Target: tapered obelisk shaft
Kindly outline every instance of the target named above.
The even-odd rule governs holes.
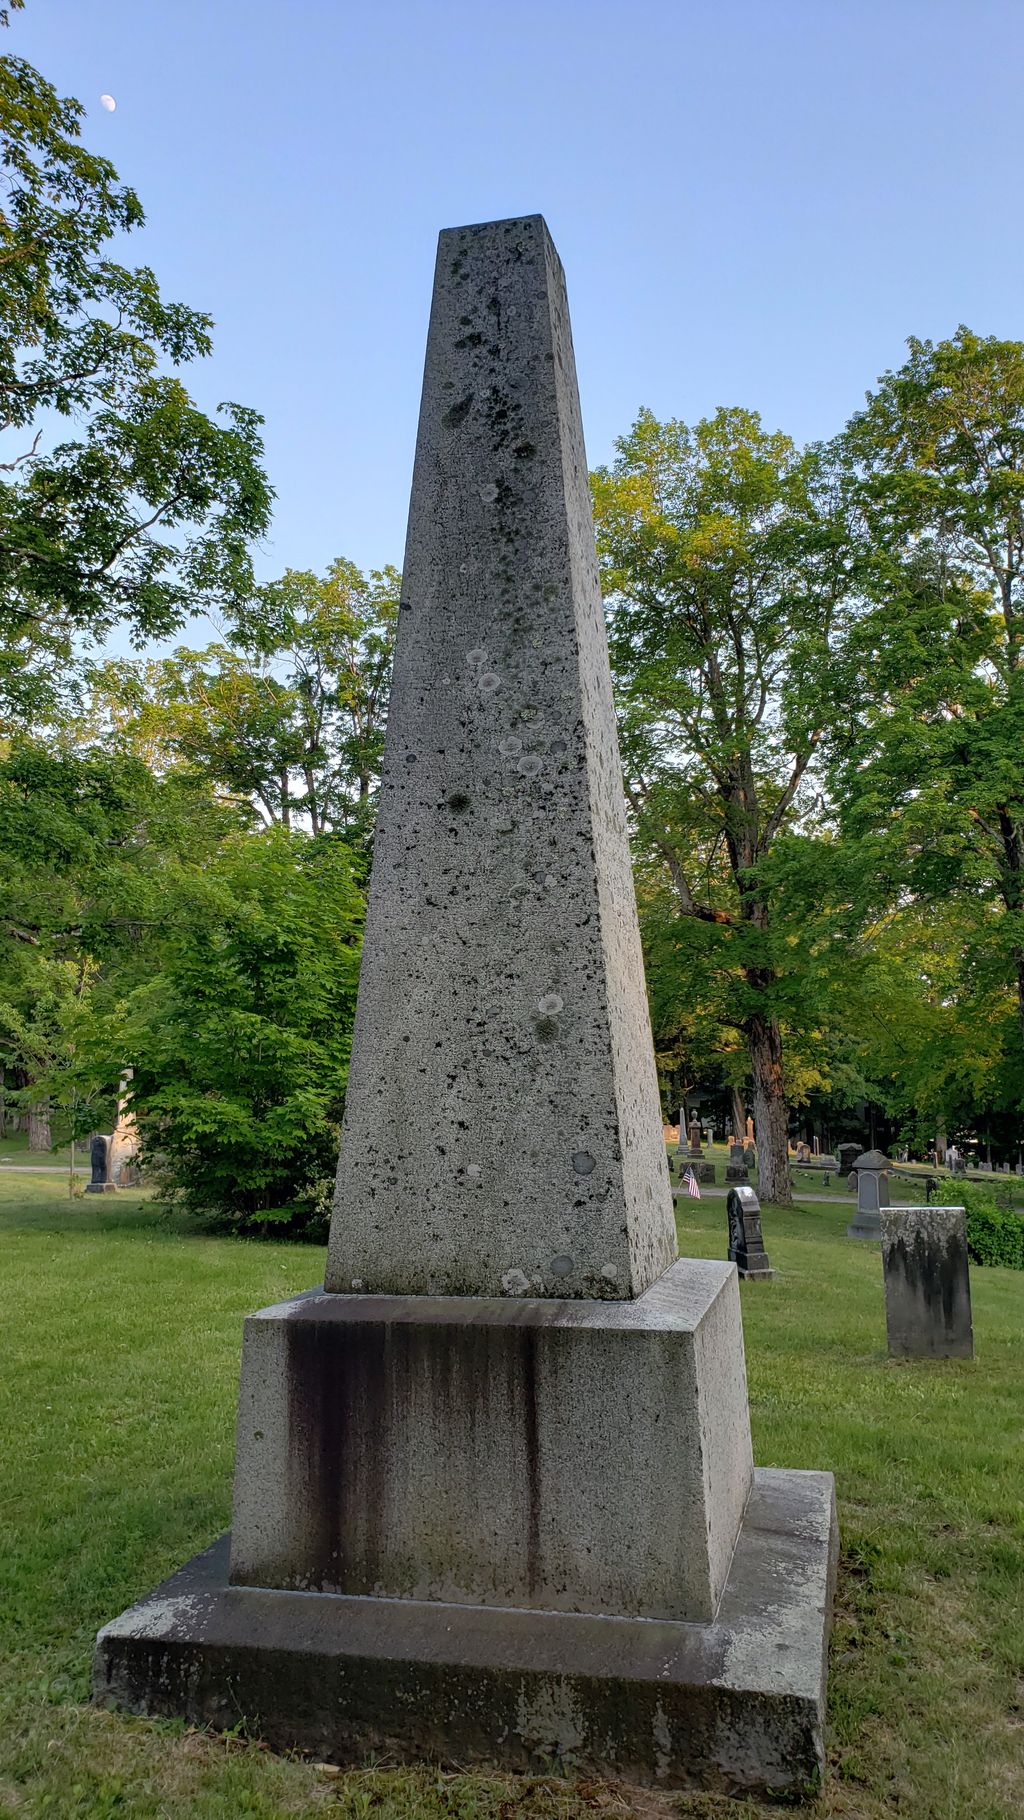
[[[393,689],[327,1280],[332,1291],[621,1298],[638,1296],[674,1260],[676,1248],[630,862],[564,274],[543,220],[538,216],[448,231],[440,234],[413,486]]]

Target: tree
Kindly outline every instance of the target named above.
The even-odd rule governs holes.
[[[183,648],[161,663],[138,665],[127,676],[123,665],[109,666],[97,676],[89,722],[94,733],[108,731],[159,766],[187,764],[241,801],[250,802],[266,825],[307,826],[313,834],[343,830],[357,847],[369,840],[383,745],[401,578],[391,567],[365,575],[353,564],[338,557],[323,577],[293,570],[254,593],[237,615],[230,644],[220,643],[198,652]]]
[[[91,746],[75,750],[64,733],[45,741],[19,738],[0,761],[0,1053],[12,1102],[28,1113],[32,1148],[50,1148],[49,1108],[56,1106],[78,1137],[78,1117],[98,1094],[111,1091],[128,1056],[120,1047],[102,1048],[111,1013],[158,966],[161,936],[178,879],[209,864],[223,839],[240,824],[237,811],[216,799],[207,781],[191,775],[155,776],[140,758]]]
[[[149,268],[128,268],[110,257],[109,242],[142,226],[142,205],[106,160],[87,151],[80,141],[81,103],[63,99],[27,61],[0,57],[0,423],[6,453],[0,464],[0,704],[17,718],[44,719],[59,692],[56,665],[67,666],[76,635],[100,636],[125,619],[138,639],[166,634],[207,603],[229,613],[253,591],[249,545],[268,525],[272,494],[262,469],[261,420],[253,410],[228,403],[215,421],[199,410],[172,369],[210,353],[210,317],[164,300]],[[53,440],[62,419],[75,429],[67,440]]]
[[[145,1156],[165,1158],[184,1204],[253,1231],[325,1217],[325,1190],[334,1175],[354,1011],[363,899],[353,877],[351,853],[337,836],[312,837],[276,828],[234,837],[205,872],[183,878],[170,903],[160,971],[131,996],[120,1027],[123,1048],[137,1058],[132,1093]]]
[[[730,1020],[742,1035],[749,1059],[762,1188],[767,1199],[789,1202],[787,1082],[782,1033],[788,1019],[797,1029],[808,1014],[787,964],[767,862],[774,845],[802,811],[831,703],[830,675],[846,589],[842,542],[833,521],[829,474],[816,454],[801,454],[786,435],[764,431],[755,413],[724,409],[692,428],[642,411],[628,436],[620,439],[614,467],[596,472],[593,489],[599,552],[610,609],[610,643],[619,699],[623,763],[638,852],[662,869],[681,924],[716,931],[713,964],[729,973]]]
[[[831,754],[832,785],[846,837],[869,843],[879,888],[939,906],[953,892],[971,906],[988,973],[995,969],[1016,993],[1019,1043],[1024,1040],[1024,509],[1024,343],[981,338],[962,327],[949,342],[909,341],[910,357],[898,371],[886,373],[836,446],[851,475],[860,519],[859,579],[867,606],[849,642],[842,673],[849,711],[837,720]]]
[[[102,1055],[95,1052],[92,994],[96,968],[87,958],[59,961],[38,952],[30,957],[28,969],[28,1006],[23,992],[6,995],[11,983],[0,997],[0,1051],[7,1063],[23,1073],[30,1083],[14,1097],[27,1111],[29,1120],[29,1150],[51,1150],[50,1118],[54,1109],[60,1114],[64,1132],[70,1141],[69,1192],[74,1193],[75,1144],[93,1128],[98,1105],[109,1097]]]

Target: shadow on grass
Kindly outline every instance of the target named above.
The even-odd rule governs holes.
[[[216,1214],[205,1215],[169,1204],[153,1189],[139,1191],[125,1190],[93,1195],[81,1192],[74,1197],[68,1195],[67,1179],[54,1174],[36,1177],[25,1173],[0,1177],[0,1233],[84,1237],[110,1235],[131,1239],[228,1238],[261,1245],[308,1243],[312,1249],[326,1243],[326,1232],[309,1228],[297,1234],[271,1222],[262,1228],[241,1230]]]
[[[169,1207],[151,1194],[119,1191],[114,1194],[68,1196],[66,1182],[53,1177],[45,1184],[23,1178],[0,1179],[0,1231],[7,1233],[43,1233],[51,1235],[94,1236],[104,1234],[145,1238],[163,1235],[170,1237],[211,1233],[215,1230],[181,1211]]]

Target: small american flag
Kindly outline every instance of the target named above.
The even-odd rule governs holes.
[[[700,1200],[701,1198],[700,1189],[698,1184],[692,1167],[687,1167],[683,1176],[683,1182],[690,1197]]]

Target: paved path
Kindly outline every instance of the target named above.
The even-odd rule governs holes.
[[[63,1175],[69,1172],[69,1164],[21,1164],[11,1163],[5,1159],[0,1159],[0,1170],[8,1170],[13,1172],[36,1173],[59,1173]],[[84,1173],[88,1165],[75,1163],[76,1173],[80,1170]]]
[[[843,1205],[856,1208],[856,1198],[852,1195],[831,1195],[815,1191],[807,1192],[795,1189],[794,1198],[799,1203],[817,1202],[834,1205]],[[701,1198],[715,1198],[724,1199],[730,1190],[725,1186],[715,1186],[700,1184]],[[672,1192],[676,1198],[689,1198],[686,1188],[674,1187]],[[755,1187],[756,1193],[756,1184],[747,1184]]]

